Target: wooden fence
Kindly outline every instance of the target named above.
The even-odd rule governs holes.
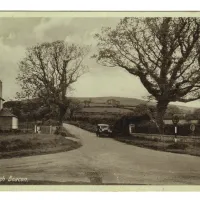
[[[55,132],[56,128],[56,126],[46,125],[35,125],[35,123],[28,123],[24,122],[26,123],[20,123],[18,127],[20,131],[29,132],[31,132],[41,134],[53,134]]]
[[[56,131],[56,127],[54,126],[42,126],[44,125],[35,127],[36,132],[37,134],[37,128],[39,128],[40,132],[38,133],[45,134],[52,134]]]

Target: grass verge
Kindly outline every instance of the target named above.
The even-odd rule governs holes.
[[[49,135],[51,134],[12,134],[0,135],[0,159],[27,156],[45,154],[61,152],[72,150],[80,147],[81,146],[80,142],[64,138],[67,137],[74,137],[64,129],[63,128],[61,133],[55,134]]]
[[[139,147],[151,149],[161,151],[176,153],[183,154],[187,154],[196,156],[200,156],[200,144],[186,143],[179,142],[175,143],[171,142],[166,142],[160,141],[156,139],[153,140],[145,138],[146,137],[139,137],[135,136],[133,137],[129,136],[131,137],[116,137],[115,140],[131,145],[137,146]]]

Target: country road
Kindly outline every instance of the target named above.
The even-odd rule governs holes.
[[[71,125],[63,125],[73,134],[80,138],[83,145],[81,148],[67,152],[18,158],[6,159],[0,159],[0,177],[3,176],[7,177],[11,176],[16,177],[26,177],[30,180],[51,181],[62,182],[65,184],[70,183],[78,184],[82,183],[91,184],[144,184],[159,185],[196,184],[196,185],[200,184],[200,158],[195,156],[175,154],[174,153],[162,152],[137,147],[121,143],[110,138],[97,138],[94,134]]]

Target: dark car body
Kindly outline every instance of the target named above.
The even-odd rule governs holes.
[[[103,136],[107,136],[112,137],[112,131],[110,125],[106,124],[97,124],[97,128],[96,133],[97,137]]]

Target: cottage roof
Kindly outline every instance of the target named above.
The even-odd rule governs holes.
[[[0,117],[17,117],[9,111],[10,110],[1,109],[0,112]]]

